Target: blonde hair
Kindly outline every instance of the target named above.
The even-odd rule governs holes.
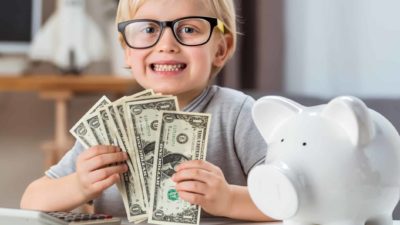
[[[237,40],[236,33],[237,32],[236,15],[233,0],[204,0],[206,4],[205,4],[210,10],[214,15],[217,18],[223,22],[225,26],[225,33],[231,33],[233,41],[231,51],[230,49],[229,57],[231,57],[236,49]],[[117,11],[116,22],[117,23],[133,19],[138,9],[146,0],[120,0]],[[126,45],[121,34],[119,34],[119,39],[121,44],[125,49]]]

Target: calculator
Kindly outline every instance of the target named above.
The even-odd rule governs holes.
[[[0,224],[3,225],[121,225],[121,219],[117,217],[112,217],[111,215],[101,214],[90,214],[74,212],[46,212],[30,210],[15,209],[5,208],[0,208]]]

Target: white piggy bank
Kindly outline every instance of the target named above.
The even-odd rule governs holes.
[[[382,225],[392,224],[392,213],[399,199],[400,189],[400,139],[398,133],[391,123],[380,114],[370,109],[360,100],[354,97],[339,97],[334,99],[327,104],[311,107],[306,107],[283,97],[267,96],[258,100],[253,107],[253,118],[258,129],[268,144],[268,152],[265,164],[256,167],[249,173],[248,186],[252,200],[261,211],[270,217],[282,220],[287,224],[307,225],[312,224],[347,225],[377,224]]]

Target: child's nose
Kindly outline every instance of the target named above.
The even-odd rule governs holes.
[[[170,28],[166,28],[161,36],[159,41],[156,46],[158,52],[167,52],[171,53],[178,52],[179,50],[179,44],[175,38],[175,37],[171,29]]]

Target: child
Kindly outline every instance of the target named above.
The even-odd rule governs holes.
[[[236,43],[236,27],[233,0],[120,0],[117,17],[122,44],[125,50],[125,60],[137,82],[145,89],[151,88],[156,92],[178,96],[179,107],[184,111],[211,113],[212,117],[206,161],[197,160],[185,162],[179,165],[173,178],[180,198],[201,206],[205,215],[221,216],[244,220],[263,221],[271,220],[257,209],[250,199],[246,184],[247,175],[252,167],[264,161],[267,147],[251,119],[252,98],[240,92],[209,84],[234,52]],[[58,164],[50,168],[43,177],[30,184],[21,200],[21,207],[49,211],[61,210],[66,211],[93,200],[96,212],[122,216],[125,212],[121,198],[115,185],[119,178],[119,174],[128,170],[125,165],[113,164],[127,159],[126,154],[111,146],[96,146],[86,150],[77,142]]]

